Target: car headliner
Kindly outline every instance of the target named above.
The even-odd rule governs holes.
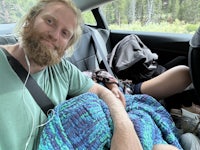
[[[115,1],[113,0],[73,0],[76,5],[80,10],[81,8],[81,11],[83,11],[95,8],[104,3],[106,3],[110,1]]]

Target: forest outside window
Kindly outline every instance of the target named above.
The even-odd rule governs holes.
[[[121,30],[142,31],[157,32],[180,33],[186,33],[192,34],[196,31],[199,26],[200,22],[200,0],[117,0],[107,4],[102,7],[101,6],[101,10],[105,16],[110,29]]]

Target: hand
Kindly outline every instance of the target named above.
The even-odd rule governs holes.
[[[120,99],[120,100],[124,106],[125,108],[126,106],[126,101],[123,93],[120,91],[118,86],[114,86],[110,89],[114,95],[119,99]]]
[[[113,86],[112,91],[106,88],[96,83],[95,83],[91,89],[88,91],[97,94],[108,106],[113,121],[114,127],[113,135],[111,143],[111,150],[125,150],[123,149],[130,150],[142,150],[142,147],[138,136],[134,128],[134,126],[129,117],[121,101],[122,100],[118,98],[111,92],[113,91],[118,93],[120,98],[121,95],[123,98],[123,95],[119,90],[117,85],[115,85],[116,87]]]
[[[120,90],[118,86],[119,85],[113,84],[106,84],[106,86],[116,97],[116,98],[120,100],[124,106],[125,108],[126,106],[126,101],[124,95]]]

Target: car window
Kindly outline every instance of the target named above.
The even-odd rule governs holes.
[[[90,11],[92,10],[87,10],[89,11],[82,12],[82,17],[85,24],[92,25],[94,26],[97,25],[96,21],[92,12]]]
[[[16,24],[24,15],[36,1],[34,0],[1,0],[0,3],[0,35],[6,34],[10,34],[14,32],[16,25]]]
[[[156,32],[182,33],[191,33],[191,34],[195,32],[199,26],[200,22],[199,18],[200,18],[200,0],[117,0],[102,6],[101,9],[105,17],[110,29],[123,30],[145,31]]]
[[[21,0],[1,0],[0,3],[0,23],[2,24],[9,23],[13,23],[18,21],[29,9],[36,1],[34,0],[25,0],[27,1]]]

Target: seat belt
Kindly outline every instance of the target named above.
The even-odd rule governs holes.
[[[97,30],[91,28],[90,26],[89,28],[92,32],[91,31],[92,37],[92,39],[94,43],[95,48],[98,54],[99,51],[99,55],[100,54],[105,67],[106,67],[106,69],[111,75],[115,77],[115,76],[108,63],[106,59],[106,57],[103,53],[103,49],[102,51],[103,48],[106,49],[106,47],[101,46],[98,41],[104,42],[102,38],[99,34],[100,33],[96,33],[99,31],[95,31]],[[100,37],[98,38],[98,40],[96,36]]]
[[[25,85],[27,89],[28,89],[30,93],[42,110],[46,115],[48,114],[48,110],[54,108],[54,105],[48,97],[40,87],[34,79],[30,75],[28,79],[26,84]],[[14,70],[22,81],[24,84],[28,73],[20,63],[4,49],[3,50],[4,52],[7,56],[8,61]]]
[[[93,40],[96,51],[99,52],[102,58],[102,60],[106,69],[110,74],[111,75],[117,79],[118,79],[118,77],[114,75],[113,70],[112,72],[111,68],[108,63],[104,54],[103,55],[103,50],[101,49],[105,49],[107,50],[105,46],[102,46],[99,44],[99,39],[100,41],[100,42],[104,42],[103,38],[101,37],[99,32],[94,29],[90,28],[92,27],[87,27],[93,32],[91,32],[92,36],[92,40]],[[120,82],[118,82],[118,83],[120,87],[124,87],[124,85]],[[97,38],[98,36],[98,40]]]

